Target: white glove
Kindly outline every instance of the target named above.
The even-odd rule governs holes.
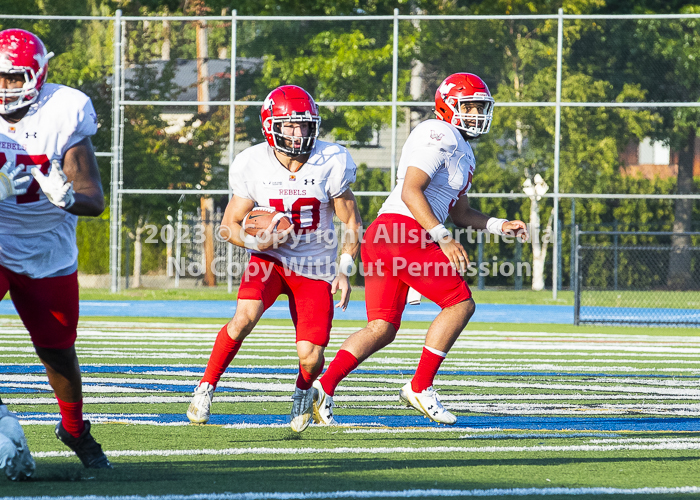
[[[58,160],[53,160],[51,170],[47,176],[43,175],[39,168],[34,168],[30,171],[51,203],[61,208],[66,209],[70,208],[75,202],[74,196],[73,183],[67,181],[67,177],[64,173]]]
[[[0,170],[0,201],[12,196],[25,194],[32,178],[26,175],[16,179],[17,174],[23,173],[24,165],[13,165],[14,161],[8,160]]]

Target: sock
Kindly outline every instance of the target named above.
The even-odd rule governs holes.
[[[339,350],[321,379],[320,382],[325,392],[332,397],[334,394],[335,389],[339,383],[344,378],[360,364],[356,357],[348,351],[344,350]]]
[[[83,412],[82,414],[83,403],[82,398],[79,402],[71,403],[65,402],[56,397],[59,406],[61,417],[61,422],[64,429],[72,436],[76,438],[80,437],[85,427],[83,420]]]
[[[414,392],[421,392],[429,387],[433,385],[434,378],[442,362],[447,354],[424,346],[419,363],[411,383],[411,387]]]
[[[224,326],[218,334],[203,377],[200,383],[207,382],[215,387],[226,369],[229,365],[237,353],[243,341],[240,341],[231,339],[227,331],[227,325]]]
[[[296,387],[303,390],[307,390],[311,388],[314,381],[321,372],[322,371],[323,363],[320,370],[313,374],[308,372],[300,365],[299,368],[299,374],[296,383]]]

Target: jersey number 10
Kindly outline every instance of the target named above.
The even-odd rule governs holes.
[[[295,226],[297,233],[305,233],[317,230],[320,220],[320,208],[321,202],[317,198],[298,198],[292,205],[291,210],[292,220]],[[280,212],[286,212],[283,199],[270,199],[270,205],[276,210]],[[302,223],[301,215],[305,212],[310,212],[311,221],[306,220]]]

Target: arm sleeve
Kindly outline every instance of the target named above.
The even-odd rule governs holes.
[[[245,176],[243,172],[244,161],[241,155],[239,155],[234,160],[229,169],[229,183],[234,195],[242,198],[253,199],[252,195],[249,192]]]
[[[85,138],[93,136],[97,131],[97,116],[92,103],[89,97],[85,96],[87,100],[82,107],[77,108],[75,116],[73,118],[75,124],[73,132],[66,143],[64,150],[64,152],[74,146]]]
[[[342,195],[356,179],[356,175],[357,167],[349,152],[345,151],[344,160],[343,164],[337,165],[335,170],[329,179],[328,186],[328,194],[331,199],[336,198]]]

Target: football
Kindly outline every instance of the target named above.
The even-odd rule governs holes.
[[[243,220],[242,225],[247,234],[256,236],[263,232],[273,223],[273,231],[281,232],[287,229],[293,225],[292,221],[283,213],[278,211],[271,207],[256,207],[249,212]]]

